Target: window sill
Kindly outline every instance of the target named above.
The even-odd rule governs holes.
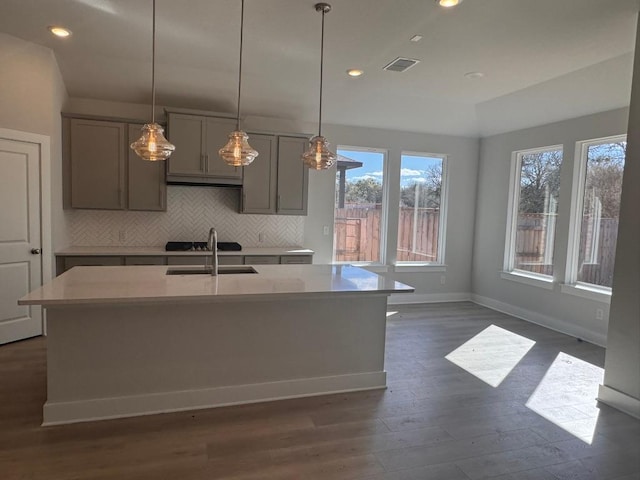
[[[398,263],[394,265],[394,272],[446,272],[447,266],[444,264],[415,263],[414,263]]]
[[[611,300],[611,292],[609,289],[593,287],[582,284],[577,284],[573,285],[569,284],[561,284],[561,292],[563,293],[609,304]]]
[[[389,270],[389,266],[383,264],[371,262],[333,262],[333,265],[349,265],[358,267],[363,268],[374,273],[387,273]]]
[[[553,280],[551,277],[520,272],[513,271],[509,272],[503,270],[500,274],[501,278],[507,280],[549,290],[553,290]]]

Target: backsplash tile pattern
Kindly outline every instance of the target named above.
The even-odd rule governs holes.
[[[168,186],[167,212],[104,211],[100,210],[66,210],[72,246],[164,246],[167,241],[206,241],[209,228],[215,226],[220,241],[237,241],[244,247],[258,247],[299,246],[303,244],[304,232],[304,216],[251,215],[238,213],[240,189],[200,187]],[[263,234],[263,242],[259,243],[259,234]]]

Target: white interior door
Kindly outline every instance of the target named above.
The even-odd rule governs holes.
[[[25,294],[41,285],[42,281],[40,178],[40,148],[38,144],[0,138],[0,344],[40,335],[42,334],[42,311],[40,307],[26,306],[18,306],[17,300]]]

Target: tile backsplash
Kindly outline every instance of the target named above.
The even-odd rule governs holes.
[[[68,221],[71,245],[76,246],[164,246],[167,241],[206,241],[209,229],[215,226],[220,241],[237,241],[244,247],[256,247],[299,246],[303,245],[305,216],[258,215],[238,214],[240,189],[182,186],[168,186],[167,212],[106,211],[102,210],[69,210],[65,212]]]

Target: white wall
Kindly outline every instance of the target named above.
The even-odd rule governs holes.
[[[478,163],[478,140],[464,137],[413,133],[367,128],[328,125],[323,127],[323,133],[332,144],[332,148],[340,146],[367,147],[388,150],[389,174],[389,205],[399,205],[400,191],[400,167],[401,151],[408,151],[444,154],[448,155],[448,174],[449,182],[445,259],[447,272],[394,273],[392,266],[386,276],[414,286],[419,295],[435,295],[444,300],[448,294],[466,295],[470,292],[470,280],[473,237],[475,192]],[[317,251],[315,261],[321,263],[332,262],[332,236],[323,236],[323,226],[329,226],[332,233],[335,198],[335,168],[330,171],[320,172],[311,172],[309,203],[309,213],[305,226],[305,245]],[[388,237],[387,252],[388,264],[395,257],[398,229],[398,208],[390,208],[388,219]],[[443,274],[447,279],[443,286],[440,281]]]
[[[627,159],[625,165],[614,278],[608,341],[606,354],[604,383],[599,392],[600,400],[640,418],[640,229],[640,216],[637,211],[640,204],[640,117],[640,20],[636,40],[635,60],[628,130]]]
[[[0,127],[50,136],[51,184],[52,239],[54,249],[64,247],[68,242],[66,225],[62,207],[62,187],[61,122],[60,113],[67,100],[67,93],[54,55],[49,49],[0,33]]]
[[[569,218],[575,145],[579,141],[626,133],[627,128],[628,108],[615,110],[533,128],[492,136],[481,140],[472,283],[472,290],[480,302],[509,311],[515,313],[564,332],[604,345],[607,331],[608,304],[577,297],[560,292],[560,283],[564,279],[569,229]],[[504,255],[511,155],[513,151],[553,145],[562,144],[564,152],[561,176],[559,207],[554,254],[554,288],[550,291],[500,278]],[[604,320],[596,320],[596,309],[603,309],[606,314]]]

